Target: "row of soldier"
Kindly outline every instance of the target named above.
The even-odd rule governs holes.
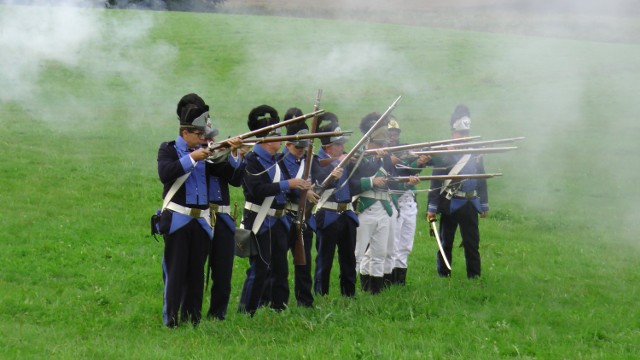
[[[225,319],[231,292],[231,279],[236,247],[234,236],[236,228],[230,204],[229,185],[242,188],[245,199],[241,227],[252,230],[257,251],[250,257],[238,310],[251,316],[262,306],[281,311],[288,306],[290,294],[288,252],[294,250],[296,239],[296,222],[300,192],[306,192],[307,200],[315,205],[314,215],[306,217],[303,233],[305,265],[294,265],[294,295],[298,306],[313,307],[314,296],[327,296],[336,249],[338,257],[340,294],[346,297],[355,297],[358,279],[362,291],[377,294],[393,284],[406,284],[407,259],[412,249],[417,217],[416,184],[421,180],[415,175],[428,165],[434,165],[434,173],[451,174],[453,167],[456,174],[478,174],[484,172],[480,156],[466,159],[461,155],[446,161],[426,155],[404,157],[376,149],[399,144],[400,126],[392,115],[385,116],[380,127],[381,114],[373,112],[363,117],[359,127],[363,134],[368,133],[367,152],[372,156],[362,156],[340,167],[349,137],[337,134],[341,131],[338,116],[329,112],[319,113],[316,133],[334,133],[320,138],[322,146],[312,158],[310,180],[302,176],[309,139],[287,141],[281,152],[281,142],[257,142],[249,152],[242,138],[226,139],[228,151],[215,155],[207,145],[219,133],[211,125],[208,104],[197,94],[186,94],[178,103],[179,134],[175,141],[162,143],[158,152],[158,172],[163,186],[163,207],[156,230],[164,236],[164,253],[162,267],[164,285],[163,323],[172,328],[183,322],[200,322],[205,279],[205,265],[208,256],[212,284],[207,318]],[[433,222],[438,212],[442,213],[440,233],[442,251],[437,256],[438,275],[449,277],[454,234],[460,225],[469,279],[480,275],[478,216],[486,216],[488,209],[486,182],[483,178],[454,183],[432,180],[430,190],[427,218]],[[248,117],[248,129],[257,131],[280,122],[278,112],[267,104],[252,109]],[[469,135],[470,119],[467,107],[457,106],[451,118],[452,138]],[[287,134],[305,134],[310,132],[303,120],[286,126]],[[285,121],[304,114],[299,108],[290,108],[283,117]],[[315,232],[315,270],[312,275],[312,249]],[[328,178],[334,179],[320,192],[317,186]],[[408,175],[404,181],[394,181],[393,176]],[[271,137],[275,132],[266,132],[256,136]]]

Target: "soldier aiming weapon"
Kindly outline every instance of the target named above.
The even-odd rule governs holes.
[[[356,144],[344,157],[336,167],[336,169],[344,167],[359,150],[363,154],[365,153],[361,151],[369,141],[373,133],[379,126],[387,116],[389,114],[393,111],[403,96],[399,96],[380,117],[363,136]],[[326,189],[329,184],[336,180],[331,174],[320,185],[321,189]]]
[[[306,205],[307,207],[307,196],[308,190],[301,190],[300,193],[298,205],[298,211],[295,223],[296,227],[296,241],[294,246],[293,257],[294,265],[306,265],[306,258],[304,246],[303,232],[307,214]],[[315,135],[312,137],[306,137],[311,139],[307,148],[306,156],[302,175],[302,179],[309,180],[311,165],[313,154],[313,140],[319,134],[316,134],[318,122],[318,115],[314,115],[312,120],[311,131],[309,135]],[[322,90],[319,88],[314,106],[314,112],[317,112],[320,105],[320,101],[322,94]]]

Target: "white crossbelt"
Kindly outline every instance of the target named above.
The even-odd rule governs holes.
[[[386,191],[378,191],[368,190],[358,195],[361,197],[365,197],[374,199],[379,200],[384,200],[388,201],[390,200],[389,193]]]
[[[329,202],[325,202],[322,207],[322,209],[326,209],[336,211],[342,212],[345,211],[349,211],[349,210],[353,211],[353,207],[351,203],[345,203]]]
[[[216,213],[220,213],[231,214],[231,206],[229,205],[224,205],[210,204],[210,210],[211,210]]]
[[[245,203],[244,208],[247,210],[258,213],[262,207],[259,205],[251,203],[247,201],[245,201]],[[282,217],[284,214],[284,209],[275,209],[269,208],[269,210],[267,210],[266,215],[271,216],[278,217]]]
[[[196,218],[207,218],[211,215],[209,209],[199,209],[182,206],[173,202],[169,202],[166,208],[173,211],[189,216]]]

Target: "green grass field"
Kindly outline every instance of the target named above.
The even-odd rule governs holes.
[[[0,247],[0,358],[211,358],[484,359],[507,358],[572,359],[634,359],[640,357],[640,317],[637,312],[640,276],[638,165],[640,46],[634,43],[612,43],[348,21],[186,13],[80,10],[0,6],[0,192],[2,236]],[[171,332],[162,325],[161,245],[149,235],[149,217],[162,203],[155,161],[159,143],[176,138],[175,104],[184,93],[197,92],[209,103],[222,137],[247,131],[246,117],[251,108],[266,102],[282,112],[294,105],[310,112],[318,88],[323,88],[322,108],[338,113],[344,128],[356,130],[360,118],[370,111],[383,112],[399,94],[404,96],[396,111],[405,143],[448,138],[448,119],[456,103],[466,103],[472,111],[474,133],[487,139],[526,136],[516,152],[486,156],[486,170],[505,174],[489,181],[491,217],[481,221],[483,276],[480,281],[466,281],[462,249],[455,249],[452,279],[437,278],[434,262],[436,247],[424,220],[425,194],[419,196],[421,215],[406,287],[391,289],[376,297],[360,293],[354,301],[337,295],[337,274],[329,297],[316,299],[316,309],[291,308],[280,314],[261,309],[253,319],[234,313],[248,261],[236,258],[230,312],[225,322],[204,321],[197,329],[185,326]]]

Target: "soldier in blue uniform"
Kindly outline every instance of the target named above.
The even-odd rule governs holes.
[[[208,194],[211,222],[214,226],[214,236],[209,257],[209,264],[212,282],[210,295],[210,304],[207,317],[220,320],[225,319],[231,291],[231,282],[233,265],[235,254],[235,222],[231,215],[229,186],[240,187],[246,166],[240,149],[242,142],[239,138],[231,148],[226,161],[206,161],[211,174],[219,174],[208,176]],[[212,128],[207,136],[210,141],[215,141],[216,130]]]
[[[179,187],[162,213],[159,228],[164,238],[163,274],[164,290],[163,323],[169,327],[176,327],[181,322],[190,321],[193,325],[198,324],[201,318],[201,311],[204,282],[204,267],[213,233],[209,218],[205,165],[204,160],[211,154],[199,145],[203,139],[208,117],[208,106],[189,104],[182,109],[179,119],[180,123],[179,135],[175,141],[165,142],[160,145],[157,158],[159,178],[164,185],[163,198],[166,197],[176,180],[187,173],[187,178]]]
[[[355,168],[353,163],[347,164],[346,169],[336,168],[344,155],[344,145],[348,140],[348,136],[321,137],[322,148],[317,153],[318,162],[313,164],[312,171],[312,177],[317,183],[321,183],[330,175],[337,180],[328,186],[322,194],[316,208],[316,244],[317,252],[314,285],[314,292],[319,295],[327,295],[329,291],[330,275],[337,246],[340,271],[340,294],[347,297],[355,297],[356,271],[355,246],[356,242],[356,231],[359,223],[352,204],[352,197],[353,193],[349,184],[348,177],[359,179],[364,167]],[[319,116],[318,133],[340,131],[337,115],[327,112]]]
[[[452,264],[452,250],[456,231],[459,225],[466,262],[467,278],[475,278],[481,276],[481,262],[479,250],[480,235],[478,225],[478,215],[483,218],[487,216],[489,211],[487,187],[486,180],[468,179],[460,182],[435,180],[431,182],[431,192],[429,193],[427,218],[431,220],[436,218],[436,213],[440,213],[440,236],[445,254],[449,263]],[[484,166],[481,156],[466,154],[442,157],[434,157],[433,162],[434,166],[433,175],[480,174],[484,173]],[[471,120],[468,108],[463,105],[457,105],[450,119],[452,138],[469,137]],[[450,277],[450,271],[445,265],[440,252],[437,256],[437,270],[439,275],[443,277]]]
[[[263,291],[271,289],[271,308],[275,310],[285,310],[289,295],[287,252],[288,254],[288,236],[291,226],[289,218],[285,216],[286,194],[293,189],[310,189],[311,182],[300,179],[285,179],[277,160],[280,142],[269,142],[255,145],[253,150],[246,155],[246,168],[242,183],[245,200],[243,223],[245,228],[254,230],[258,253],[249,258],[250,264],[241,295],[239,311],[253,316],[261,303]],[[278,112],[267,104],[253,108],[248,117],[249,130],[256,130],[279,122]],[[264,286],[270,277],[272,281],[271,286]]]
[[[314,299],[312,293],[311,256],[312,243],[315,226],[314,217],[306,217],[306,223],[303,228],[302,232],[303,236],[305,257],[305,265],[294,265],[294,294],[298,305],[305,307],[312,307]],[[306,151],[310,140],[305,139],[285,143],[285,148],[283,152],[283,160],[280,162],[283,173],[287,179],[302,178],[303,171],[306,159]],[[298,234],[295,224],[298,215],[300,192],[296,189],[287,193],[287,200],[286,209],[287,215],[294,226],[292,226],[289,235],[289,247],[293,253]],[[287,135],[305,134],[310,132],[304,120],[287,126]],[[284,121],[297,117],[302,116],[303,112],[297,108],[290,108],[285,114]],[[317,195],[310,190],[307,193],[307,200],[313,202],[317,202]],[[308,205],[306,210],[309,215],[312,206]]]
[[[242,145],[242,140],[238,138],[229,140],[232,149],[223,149],[220,156],[213,156],[217,161],[206,160],[207,178],[207,189],[210,213],[210,222],[214,229],[214,236],[210,247],[209,264],[212,282],[210,302],[210,306],[207,314],[208,318],[223,320],[226,315],[231,289],[231,281],[235,247],[234,233],[235,229],[235,224],[230,214],[230,203],[229,184],[236,187],[240,186],[245,165],[239,149]],[[207,106],[202,98],[196,94],[192,93],[184,96],[179,102],[176,110],[179,115],[187,104],[194,104],[202,107]],[[206,147],[209,141],[215,141],[218,132],[208,121],[202,146]]]

